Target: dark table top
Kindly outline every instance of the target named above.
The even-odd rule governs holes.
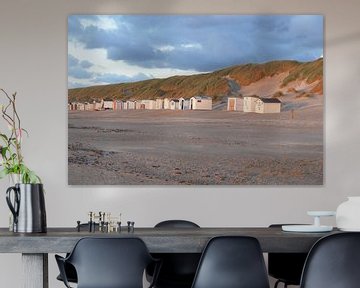
[[[280,227],[274,228],[232,228],[184,228],[180,229],[156,228],[135,228],[133,232],[128,232],[126,227],[120,232],[103,233],[98,231],[94,232],[84,231],[78,232],[76,228],[48,228],[48,233],[31,233],[23,234],[10,232],[5,228],[0,228],[0,253],[61,253],[70,252],[78,240],[83,237],[140,237],[146,244],[150,252],[155,253],[200,253],[209,239],[215,236],[228,235],[236,235],[251,236],[258,239],[262,248],[263,252],[308,252],[314,243],[323,236],[339,232],[336,229],[329,233],[305,233],[283,232]]]

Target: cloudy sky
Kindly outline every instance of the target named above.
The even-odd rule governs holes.
[[[174,75],[185,75],[208,72],[233,65],[249,63],[260,63],[276,60],[287,60],[310,61],[323,56],[323,17],[319,15],[273,15],[269,16],[231,15],[178,15],[156,16],[134,15],[73,15],[68,17],[68,84],[69,88],[115,83],[130,82],[154,78],[162,78]]]

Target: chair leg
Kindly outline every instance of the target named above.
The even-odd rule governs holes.
[[[274,288],[277,288],[279,283],[281,283],[281,281],[279,280],[277,280],[274,285]]]
[[[288,286],[288,284],[287,283],[280,280],[277,280],[274,285],[274,288],[277,288],[279,284],[280,283],[284,283],[284,286],[282,287],[287,288]]]

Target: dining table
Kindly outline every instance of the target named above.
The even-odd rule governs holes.
[[[218,236],[234,235],[245,236],[251,236],[257,238],[264,253],[274,252],[279,253],[301,253],[308,252],[316,241],[325,236],[340,232],[336,229],[330,232],[323,233],[285,232],[279,227],[220,227],[198,228],[140,228],[128,229],[125,227],[118,231],[111,232],[93,231],[86,229],[82,229],[62,227],[48,228],[46,233],[28,233],[24,234],[11,232],[8,228],[0,228],[0,253],[22,253],[22,280],[24,288],[48,288],[48,253],[67,253],[71,251],[78,240],[84,237],[137,237],[143,240],[151,253],[201,253],[209,239]]]

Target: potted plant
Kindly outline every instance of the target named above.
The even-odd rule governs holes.
[[[28,135],[28,133],[25,129],[21,127],[21,121],[16,108],[16,92],[10,96],[5,90],[1,89],[0,90],[6,97],[7,103],[0,105],[1,111],[1,115],[9,129],[8,134],[0,132],[0,139],[2,143],[0,143],[0,164],[2,168],[0,172],[0,180],[8,175],[14,179],[14,183],[41,183],[41,179],[31,170],[25,165],[21,150],[22,139],[24,135]]]
[[[14,185],[8,188],[6,194],[6,200],[11,212],[13,216],[13,224],[11,228],[15,232],[20,232],[25,233],[30,232],[46,232],[46,221],[45,202],[43,188],[40,177],[37,175],[25,165],[21,149],[22,141],[24,135],[28,135],[28,133],[21,125],[21,121],[16,106],[16,93],[10,95],[4,90],[0,88],[0,92],[5,96],[5,104],[0,104],[1,114],[2,117],[8,127],[7,133],[0,132],[0,179],[9,175],[12,180]]]

